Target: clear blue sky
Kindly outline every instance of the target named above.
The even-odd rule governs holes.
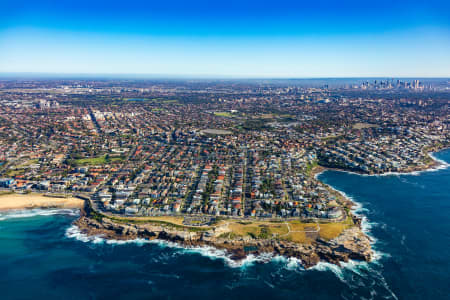
[[[2,0],[0,4],[0,72],[99,73],[124,73],[201,76],[266,77],[353,77],[357,76],[430,77],[450,77],[450,1],[406,1],[402,0],[358,1],[288,1],[284,0],[268,1],[205,0],[199,1],[178,0],[148,1],[94,1],[52,1]]]

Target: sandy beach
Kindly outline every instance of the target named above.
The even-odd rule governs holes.
[[[0,194],[0,210],[19,209],[44,208],[82,208],[84,201],[80,199],[71,197],[64,198],[50,197],[35,193],[25,194],[18,194],[13,193],[9,194]]]

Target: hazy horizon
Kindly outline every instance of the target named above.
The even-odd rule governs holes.
[[[40,72],[0,72],[0,78],[13,79],[21,78],[32,79],[34,78],[39,79],[59,79],[57,78],[74,79],[80,78],[87,79],[97,79],[101,78],[108,79],[122,79],[163,80],[167,79],[204,80],[272,80],[327,80],[372,80],[390,80],[388,79],[403,80],[421,79],[428,80],[443,80],[450,79],[450,76],[435,77],[433,76],[403,76],[399,77],[395,76],[352,76],[338,76],[332,77],[328,76],[312,77],[314,76],[296,77],[258,77],[225,75],[209,74],[190,75],[188,74],[163,74],[141,73],[68,73]]]

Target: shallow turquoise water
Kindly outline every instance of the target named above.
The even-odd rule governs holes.
[[[73,211],[44,211],[28,212],[26,216],[16,212],[0,215],[0,291],[1,299],[123,299],[205,299],[209,298],[228,299],[244,298],[249,299],[362,299],[448,299],[450,278],[450,215],[450,168],[431,172],[424,172],[417,175],[366,176],[330,171],[321,174],[319,178],[345,193],[363,206],[360,212],[367,216],[366,226],[370,227],[370,234],[376,239],[375,248],[380,258],[369,264],[349,264],[342,269],[324,263],[311,270],[304,271],[295,261],[278,258],[262,263],[249,260],[242,266],[233,265],[219,253],[208,250],[185,250],[161,243],[108,244],[101,240],[85,242],[67,235],[77,236],[70,223],[77,217]],[[434,155],[439,158],[450,162],[450,150]]]

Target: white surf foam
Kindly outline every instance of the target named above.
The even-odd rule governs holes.
[[[19,218],[28,218],[38,216],[45,216],[58,215],[56,214],[62,215],[60,214],[66,215],[75,216],[79,215],[79,210],[77,209],[25,209],[23,210],[12,210],[1,212],[0,213],[0,221],[5,220]]]
[[[430,153],[429,156],[436,161],[442,165],[436,167],[436,168],[443,169],[448,168],[450,165],[449,163],[443,160],[436,157],[435,154],[436,153]]]
[[[151,240],[142,239],[122,240],[107,239],[100,235],[90,236],[84,233],[75,225],[71,225],[66,231],[65,236],[71,238],[88,243],[117,245],[132,244],[130,243],[141,245],[148,243],[155,244],[161,247],[165,247],[178,249],[186,253],[196,253],[214,260],[217,259],[221,259],[225,261],[225,263],[231,267],[240,267],[254,263],[254,262],[263,259],[250,255],[245,259],[241,261],[236,261],[232,260],[225,250],[216,249],[216,248],[208,246],[196,247],[188,247],[172,242],[157,239]]]
[[[323,272],[331,272],[342,282],[348,286],[353,290],[363,287],[370,290],[371,299],[377,299],[378,292],[374,289],[374,285],[384,288],[386,295],[382,298],[389,299],[399,299],[390,288],[381,272],[373,267],[372,263],[362,262],[350,260],[349,262],[341,263],[341,267],[325,262],[321,262],[310,269]]]
[[[304,267],[303,267],[300,259],[292,257],[287,258],[281,257],[285,259],[286,259],[286,269],[291,270],[296,270],[300,269],[304,270]]]
[[[107,239],[100,235],[90,236],[84,233],[75,225],[71,225],[66,231],[65,236],[68,238],[72,238],[85,243],[104,244],[114,245],[135,244],[139,245],[148,244],[155,244],[161,247],[165,247],[177,249],[185,253],[196,253],[214,260],[220,259],[224,261],[227,266],[234,268],[243,268],[251,266],[257,263],[267,263],[274,260],[277,261],[283,261],[288,268],[297,268],[302,265],[300,260],[293,258],[286,258],[269,253],[265,253],[258,255],[249,254],[243,260],[235,260],[231,259],[231,256],[227,251],[210,246],[200,246],[190,247],[181,245],[177,243],[158,239],[151,240],[143,239],[121,240]]]
[[[107,239],[100,235],[88,235],[84,233],[75,225],[71,225],[66,231],[65,236],[68,238],[72,238],[84,242],[90,242],[96,244],[103,244],[118,245],[133,244],[142,245],[151,241],[145,239],[141,239],[123,240]]]
[[[266,263],[272,260],[275,256],[269,253],[264,253],[260,255],[256,255],[250,254],[245,258],[241,260],[235,260],[231,259],[231,255],[227,251],[210,246],[197,246],[193,247],[185,246],[172,242],[161,240],[155,239],[148,242],[157,244],[162,247],[166,247],[175,248],[185,253],[196,253],[209,258],[215,260],[219,259],[224,261],[227,266],[234,268],[238,268],[247,267],[255,264],[256,263]]]
[[[81,232],[79,228],[75,225],[71,225],[70,227],[66,229],[65,235],[66,237],[75,239],[84,242],[91,242],[97,244],[102,243],[106,240],[100,236],[88,236],[88,235]]]
[[[324,262],[319,262],[319,263],[311,268],[310,269],[310,270],[325,271],[329,271],[333,272],[336,276],[338,278],[342,281],[345,281],[342,268],[336,265],[330,263]]]

